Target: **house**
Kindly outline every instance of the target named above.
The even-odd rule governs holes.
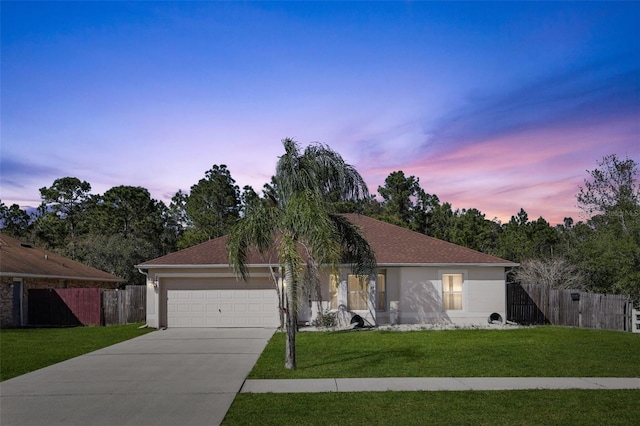
[[[29,296],[32,290],[70,288],[115,288],[125,280],[116,276],[20,241],[4,234],[0,234],[0,327],[17,327],[29,325]]]
[[[321,275],[321,301],[314,295],[303,296],[298,316],[301,322],[313,321],[319,311],[347,311],[358,315],[371,324],[487,324],[488,320],[505,320],[506,270],[518,264],[440,240],[394,225],[357,214],[344,214],[346,218],[361,229],[376,255],[378,269],[376,275],[364,278],[353,275],[348,266],[341,268],[337,277],[325,271]],[[248,264],[251,274],[246,282],[237,279],[228,264],[226,237],[221,237],[138,265],[141,272],[147,275],[147,324],[152,327],[278,327],[279,323],[277,284],[281,288],[282,282],[277,256],[249,253]]]

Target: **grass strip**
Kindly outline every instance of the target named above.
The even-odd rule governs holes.
[[[640,397],[640,390],[521,390],[513,391],[373,392],[349,393],[277,394],[238,394],[222,424],[226,426],[241,425],[324,425],[355,424],[378,425],[449,425],[453,424],[494,425],[603,425],[628,425],[637,423],[637,403]]]
[[[95,350],[148,333],[154,330],[150,328],[138,329],[143,323],[103,327],[44,328],[28,329],[3,329],[0,333],[0,381],[6,380]]]

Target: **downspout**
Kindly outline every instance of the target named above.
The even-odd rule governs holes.
[[[142,269],[143,268],[138,268],[139,273],[143,274],[146,278],[146,282],[148,283],[150,279],[147,271]],[[154,279],[151,281],[153,286],[157,293],[158,287],[158,276],[156,275]]]
[[[141,268],[137,268],[139,273],[143,275],[147,278],[147,282],[149,278],[148,274],[149,273],[145,271]]]

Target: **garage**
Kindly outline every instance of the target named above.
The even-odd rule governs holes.
[[[147,298],[146,317],[148,326],[156,328],[179,328],[202,327],[219,328],[278,328],[280,324],[279,306],[276,286],[281,287],[279,266],[270,253],[264,255],[251,251],[247,260],[248,275],[242,279],[229,267],[226,245],[227,237],[220,237],[149,261],[136,266],[147,279]]]
[[[167,290],[167,327],[275,327],[279,326],[278,304],[276,291],[272,289],[255,289],[251,290]]]

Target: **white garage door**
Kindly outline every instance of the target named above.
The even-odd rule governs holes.
[[[167,327],[279,327],[278,305],[276,291],[271,289],[267,290],[167,290]]]

